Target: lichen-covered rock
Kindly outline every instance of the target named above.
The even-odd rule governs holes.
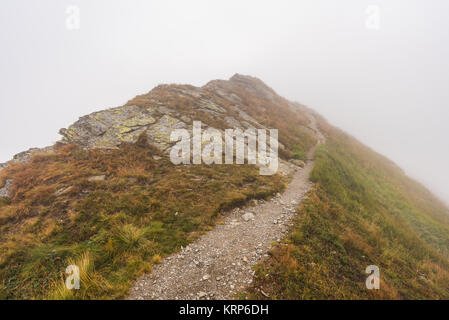
[[[53,146],[47,146],[49,147],[41,148],[31,148],[28,150],[14,155],[12,162],[26,162],[30,160],[33,155],[40,154],[48,154],[54,152],[54,150]]]
[[[149,142],[157,147],[162,150],[166,150],[170,145],[170,135],[173,130],[178,129],[187,128],[186,124],[182,121],[169,115],[163,115],[158,121],[158,122],[148,127],[146,132]]]
[[[302,168],[304,168],[305,164],[304,161],[297,159],[290,159],[289,162],[293,163],[293,164]]]
[[[126,142],[134,143],[142,133],[146,132],[149,143],[164,151],[170,147],[170,134],[175,129],[187,128],[185,121],[192,120],[188,117],[178,113],[179,119],[172,114],[176,113],[171,109],[163,106],[147,107],[143,107],[132,105],[126,105],[124,106],[105,110],[82,117],[67,129],[61,129],[60,132],[63,136],[63,142],[70,143],[74,142],[87,148],[102,148],[109,149],[118,147],[121,143]]]
[[[226,113],[226,109],[225,109],[214,102],[210,100],[204,99],[200,99],[198,103],[199,108],[203,109],[207,109],[213,112],[218,114],[222,114]]]
[[[0,197],[9,197],[9,192],[12,185],[12,181],[11,179],[7,179],[3,187],[1,188],[0,189]]]
[[[155,118],[156,110],[152,109],[135,106],[123,106],[98,112],[82,117],[67,129],[61,129],[60,132],[63,136],[63,142],[75,142],[89,148],[113,148],[118,146],[124,142],[135,142],[141,133],[145,131],[149,125],[154,123],[158,120]]]

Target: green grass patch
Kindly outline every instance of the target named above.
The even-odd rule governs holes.
[[[322,123],[322,128],[327,128],[327,143],[317,149],[315,166],[310,176],[315,186],[299,209],[299,213],[288,237],[283,243],[272,248],[270,258],[256,267],[255,281],[246,294],[246,298],[267,299],[260,290],[275,299],[449,299],[449,222],[448,209],[418,183],[409,178],[391,162],[345,134]],[[381,279],[380,290],[366,290],[365,283],[367,276],[364,269],[369,265],[379,266]]]

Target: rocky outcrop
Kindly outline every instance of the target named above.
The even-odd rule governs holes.
[[[187,128],[186,123],[180,120],[169,115],[163,115],[155,124],[148,127],[146,132],[149,142],[151,143],[160,149],[164,151],[168,149],[170,145],[170,135],[173,130],[178,129]]]
[[[209,82],[204,88],[214,91],[218,94],[232,101],[237,104],[242,103],[242,98],[237,95],[233,92],[236,87],[243,88],[249,93],[260,98],[269,100],[273,102],[277,101],[279,97],[275,92],[275,91],[266,85],[260,80],[254,77],[238,74],[236,74],[227,81],[225,80],[214,80]]]
[[[34,155],[43,154],[49,154],[54,152],[54,146],[48,146],[50,147],[38,148],[31,148],[28,150],[14,155],[13,159],[5,163],[0,163],[0,172],[11,164],[18,163],[24,163],[29,161]],[[10,179],[6,179],[4,186],[0,190],[0,197],[6,198],[10,197],[10,191],[13,181]]]
[[[293,164],[302,168],[306,165],[305,164],[304,161],[297,159],[290,159],[289,162]]]
[[[49,147],[39,148],[30,148],[29,150],[16,154],[13,158],[12,162],[26,162],[30,160],[32,156],[39,154],[49,154],[54,152],[54,147],[52,146],[47,146]]]
[[[47,154],[54,153],[54,146],[47,146],[49,147],[39,148],[31,148],[27,151],[21,152],[13,156],[13,159],[9,161],[4,163],[0,163],[0,171],[1,171],[9,165],[15,163],[24,163],[29,161],[32,157],[32,156],[40,154]]]
[[[267,117],[265,106],[256,102],[252,110],[248,106],[247,97],[255,97],[264,101],[270,101],[279,108],[298,109],[299,105],[291,103],[280,97],[270,88],[257,78],[236,74],[228,80],[214,80],[201,87],[197,87],[189,85],[159,85],[148,93],[138,96],[123,106],[107,109],[84,116],[68,127],[60,130],[62,138],[59,142],[64,144],[75,143],[87,149],[97,148],[106,149],[115,149],[125,142],[132,143],[136,142],[141,135],[145,134],[149,143],[167,154],[174,143],[170,143],[170,135],[173,130],[185,128],[191,131],[192,120],[202,120],[203,129],[216,128],[224,134],[224,128],[240,129],[244,131],[249,128],[268,129],[265,125]],[[33,148],[16,155],[12,161],[0,165],[0,171],[9,164],[16,162],[27,162],[34,154],[54,152],[54,147],[50,146],[45,148]],[[281,174],[288,175],[294,172],[297,168],[297,164],[289,163],[281,160],[280,166]],[[279,140],[279,150],[285,150],[283,143]],[[271,116],[278,114],[277,110],[272,112]],[[254,107],[258,109],[254,114]]]
[[[60,129],[63,143],[76,143],[87,148],[102,148],[109,149],[118,147],[122,142],[136,142],[139,136],[145,132],[148,138],[148,142],[163,151],[167,151],[170,147],[170,133],[175,129],[187,128],[187,123],[191,123],[192,119],[186,114],[181,113],[167,105],[167,99],[173,98],[182,99],[190,99],[191,103],[190,110],[197,110],[225,120],[230,128],[265,128],[258,121],[239,108],[237,104],[230,107],[238,115],[239,119],[227,114],[228,110],[210,98],[210,92],[214,90],[232,102],[240,103],[240,99],[237,95],[221,90],[218,85],[209,84],[202,88],[198,88],[189,85],[181,86],[162,85],[155,88],[148,94],[141,97],[147,106],[127,105],[97,112],[82,117],[66,129]],[[258,92],[264,91],[264,95],[269,95],[269,90],[261,87],[252,85],[254,78],[237,75],[230,80],[238,83],[240,82]],[[164,90],[169,92],[162,94]]]
[[[199,111],[210,115],[212,119],[220,119],[230,128],[240,128],[244,130],[248,128],[266,128],[238,106],[242,99],[234,93],[230,92],[227,84],[245,86],[249,91],[272,98],[273,92],[261,82],[255,78],[240,75],[236,75],[223,83],[219,80],[213,81],[201,88],[194,87],[189,85],[160,85],[145,95],[137,97],[146,106],[127,105],[96,112],[82,117],[66,129],[61,129],[60,133],[63,137],[61,143],[76,143],[87,148],[102,148],[109,149],[118,147],[122,142],[136,142],[139,136],[145,132],[149,143],[166,152],[170,147],[170,133],[175,129],[187,128],[187,124],[190,124],[192,120],[187,111]],[[168,99],[177,99],[191,102],[184,113],[171,107],[168,103]],[[231,102],[229,110],[210,98],[212,93]],[[228,114],[230,111],[237,115],[238,119]]]
[[[0,189],[0,198],[3,197],[3,198],[8,197],[9,197],[9,192],[12,185],[12,181],[11,179],[7,179],[3,187],[1,188]]]
[[[157,121],[157,113],[156,108],[152,109],[135,106],[124,106],[98,112],[82,117],[67,129],[61,129],[59,134],[63,135],[62,142],[74,142],[89,148],[114,148],[118,146],[123,142],[135,142],[140,134],[144,132],[149,126]]]
[[[191,132],[192,120],[201,120],[203,130],[210,128],[216,128],[224,135],[224,128],[240,129],[244,131],[248,129],[269,129],[264,125],[269,117],[275,117],[285,109],[294,109],[298,106],[280,97],[270,88],[257,78],[237,74],[228,80],[214,80],[201,87],[196,87],[189,85],[159,85],[148,93],[139,96],[129,101],[126,105],[97,112],[82,117],[66,129],[61,129],[62,143],[75,143],[89,149],[94,148],[111,149],[119,147],[123,142],[135,143],[141,134],[145,134],[149,143],[169,155],[171,147],[174,143],[170,142],[170,133],[176,129],[186,129]],[[279,166],[281,175],[289,175],[298,169],[298,164],[285,162],[281,159]],[[279,150],[285,150],[285,145],[279,140]],[[266,109],[267,104],[272,106],[270,112]],[[247,158],[247,151],[243,157]]]

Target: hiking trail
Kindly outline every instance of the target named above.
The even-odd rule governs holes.
[[[153,266],[152,273],[144,275],[135,282],[127,299],[159,299],[163,300],[182,299],[190,300],[197,299],[229,299],[235,294],[249,285],[252,281],[254,273],[252,267],[268,256],[267,252],[272,246],[273,241],[280,241],[287,233],[298,206],[312,186],[309,176],[314,164],[313,156],[316,146],[309,151],[304,168],[298,168],[283,194],[278,194],[270,200],[258,200],[256,206],[247,206],[235,209],[228,213],[224,219],[211,230],[178,252],[164,259],[161,264]],[[310,125],[316,133],[318,144],[324,142],[324,136],[317,130],[316,119],[309,113]]]

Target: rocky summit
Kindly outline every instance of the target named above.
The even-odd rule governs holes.
[[[293,110],[300,108],[299,104],[293,104],[284,100],[257,78],[236,74],[229,81],[218,80],[212,81],[200,88],[189,85],[160,85],[148,93],[137,97],[130,101],[126,105],[97,112],[82,117],[66,129],[60,129],[63,143],[75,143],[88,148],[115,148],[124,142],[136,142],[139,136],[144,132],[147,136],[149,143],[163,151],[167,151],[170,147],[170,133],[175,129],[188,128],[196,118],[203,120],[203,124],[221,130],[225,128],[239,128],[243,130],[250,128],[266,128],[260,122],[263,113],[267,109],[262,105],[258,106],[248,103],[247,97],[256,97],[274,104],[281,102],[282,107]]]
[[[116,149],[123,143],[135,143],[142,134],[146,136],[149,144],[168,154],[174,143],[170,143],[170,133],[176,129],[187,129],[191,132],[192,122],[196,120],[202,121],[203,129],[214,128],[223,132],[224,129],[240,129],[245,130],[250,128],[265,129],[269,127],[281,130],[279,145],[281,157],[287,155],[287,160],[289,152],[285,145],[292,147],[292,143],[299,142],[295,131],[302,130],[311,136],[316,132],[309,126],[309,121],[305,115],[306,107],[298,103],[291,102],[279,96],[270,88],[260,80],[254,77],[236,74],[228,80],[214,80],[201,87],[195,87],[191,85],[159,85],[149,92],[138,96],[122,106],[111,108],[80,117],[78,121],[66,128],[62,128],[59,132],[63,138],[56,144],[75,144],[87,149]],[[13,159],[6,163],[0,164],[0,171],[10,163],[25,162],[30,160],[33,155],[54,153],[54,145],[43,148],[33,148],[15,155]],[[292,163],[299,165],[293,159],[289,165],[284,157],[280,165],[283,172],[287,172]]]

